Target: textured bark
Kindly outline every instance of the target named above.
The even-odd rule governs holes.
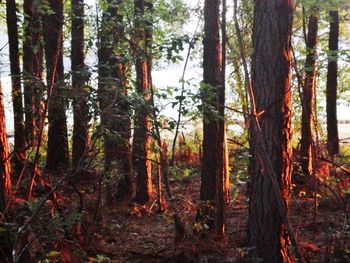
[[[4,212],[6,204],[6,196],[10,193],[11,187],[11,176],[10,178],[11,171],[11,167],[9,157],[9,149],[7,139],[7,135],[6,130],[4,102],[3,97],[1,82],[0,83],[0,213]]]
[[[223,151],[221,147],[219,150],[219,131],[218,108],[219,101],[218,96],[221,83],[221,60],[220,56],[221,52],[219,33],[219,8],[220,4],[218,0],[206,0],[205,3],[204,14],[205,18],[203,48],[204,48],[203,61],[203,79],[204,87],[202,91],[203,109],[203,151],[201,173],[201,179],[200,200],[215,200],[215,195],[217,186],[216,177],[220,167],[218,153]]]
[[[107,9],[103,14],[103,19],[100,32],[99,63],[99,83],[101,119],[105,131],[104,138],[104,147],[105,169],[107,173],[116,168],[121,176],[118,184],[118,188],[115,197],[119,199],[130,197],[133,192],[131,174],[130,136],[131,136],[130,127],[131,127],[129,114],[130,108],[127,98],[127,82],[125,69],[126,65],[124,64],[122,50],[116,51],[123,40],[122,16],[118,15],[118,6],[123,2],[120,0],[109,0]]]
[[[150,12],[151,8],[150,1],[142,0],[134,0],[135,14],[135,34],[134,38],[135,44],[135,57],[136,79],[136,92],[144,98],[144,105],[138,106],[135,110],[134,132],[133,141],[133,162],[136,175],[136,193],[135,200],[139,203],[144,204],[151,200],[150,199],[152,191],[151,171],[150,152],[150,122],[148,108],[147,106],[150,102],[151,74],[151,62],[149,56],[152,35],[151,34],[151,21],[145,21],[145,13]]]
[[[339,26],[339,15],[338,11],[330,11],[329,14],[331,21],[330,20],[329,43],[328,45],[329,47],[328,66],[327,71],[327,89],[326,93],[327,97],[326,99],[327,119],[327,143],[328,151],[329,155],[333,157],[334,155],[339,154],[339,138],[337,120],[337,104],[336,106],[337,99],[338,65],[338,58]]]
[[[42,80],[43,62],[42,28],[38,3],[34,4],[33,0],[29,0],[24,2],[23,6],[24,16],[24,28],[23,51],[23,74],[24,94],[25,128],[26,142],[28,146],[33,145],[37,138],[36,138],[40,124],[40,121],[42,116],[43,86]]]
[[[63,57],[63,34],[62,30],[63,22],[63,0],[49,0],[48,2],[49,6],[53,12],[46,13],[43,21],[45,21],[44,26],[45,54],[46,62],[47,79],[48,97],[49,95],[48,116],[49,125],[48,132],[48,138],[46,168],[51,171],[55,171],[58,169],[67,169],[69,165],[69,156],[67,134],[67,128],[65,108],[65,91],[64,80]]]
[[[308,32],[307,36],[306,43],[307,54],[305,64],[305,79],[303,88],[302,101],[302,126],[300,148],[300,160],[303,172],[307,176],[311,176],[313,171],[313,133],[312,129],[313,125],[314,103],[315,97],[316,75],[316,61],[317,51],[316,53],[317,43],[318,19],[317,17],[316,10],[317,9],[313,9],[309,17],[308,28]]]
[[[286,216],[279,205],[279,198],[283,198],[284,205],[287,211],[291,178],[291,158],[292,154],[291,139],[291,95],[290,88],[291,76],[290,72],[291,64],[291,42],[293,3],[289,0],[270,0],[266,1],[255,0],[254,7],[253,42],[252,71],[252,92],[255,96],[255,104],[251,106],[259,113],[259,131],[252,129],[251,134],[251,153],[250,168],[251,184],[249,205],[248,234],[249,245],[252,249],[251,256],[253,261],[258,259],[264,262],[290,262],[290,255],[288,250],[289,238],[283,223],[282,215]],[[274,181],[270,177],[266,162],[266,155],[272,160],[269,167],[274,170],[278,186],[274,185]],[[281,196],[276,195],[276,191],[270,190],[280,186]],[[265,156],[261,156],[261,146],[266,150]],[[258,141],[263,141],[263,145],[257,145]],[[252,123],[251,127],[257,127]]]
[[[72,11],[71,54],[72,84],[73,92],[73,112],[74,116],[73,135],[72,162],[74,167],[81,163],[86,156],[85,151],[87,150],[89,142],[88,129],[88,108],[87,104],[88,92],[85,85],[86,77],[85,78],[84,49],[84,0],[72,0],[71,5]]]
[[[16,4],[14,0],[7,0],[6,3],[6,17],[8,33],[9,44],[10,66],[12,86],[12,94],[14,117],[14,155],[13,157],[16,175],[20,171],[22,166],[21,162],[26,158],[25,143],[25,133],[22,97],[21,82],[20,72],[19,55],[19,49],[18,30],[17,25]]]

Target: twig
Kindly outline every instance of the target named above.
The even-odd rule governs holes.
[[[174,138],[172,144],[172,150],[171,155],[170,166],[174,165],[176,143],[178,135],[181,120],[182,112],[182,107],[184,99],[183,98],[185,90],[185,76],[189,60],[193,46],[195,41],[196,33],[198,29],[199,24],[201,20],[199,17],[196,27],[195,31],[189,45],[185,62],[181,78],[182,83],[178,112],[177,121],[176,125]]]

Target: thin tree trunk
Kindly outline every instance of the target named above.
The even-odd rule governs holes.
[[[227,194],[226,193],[230,190],[226,188],[229,184],[228,170],[226,168],[227,162],[226,155],[225,147],[226,149],[225,136],[225,117],[224,113],[225,105],[225,94],[226,72],[226,15],[227,9],[226,4],[226,0],[222,0],[222,11],[221,32],[222,40],[221,47],[221,51],[218,55],[221,68],[221,77],[220,86],[218,86],[218,127],[218,149],[217,153],[218,165],[216,176],[217,187],[215,199],[216,203],[216,207],[215,228],[218,235],[225,236],[225,207]],[[221,62],[220,59],[220,54],[221,56]]]
[[[251,142],[251,151],[250,170],[251,182],[249,206],[248,231],[249,245],[252,249],[250,253],[253,261],[258,259],[267,262],[291,262],[291,257],[288,249],[289,243],[288,232],[293,235],[287,216],[292,164],[291,163],[292,152],[291,143],[291,76],[290,72],[291,66],[291,42],[293,7],[292,2],[288,0],[278,1],[270,0],[266,1],[256,0],[254,6],[253,45],[252,68],[252,85],[248,87],[252,105]]]
[[[249,85],[250,87],[250,78],[248,69],[248,65],[246,57],[246,51],[244,47],[243,37],[242,36],[240,26],[238,22],[237,11],[238,7],[237,4],[237,0],[234,0],[234,4],[233,17],[235,29],[237,37],[238,47],[239,45],[240,60],[242,61],[243,67],[244,83],[244,87],[243,89],[238,87],[238,91],[242,106],[242,110],[244,115],[245,125],[246,128],[249,128],[249,117],[248,96],[247,92]],[[242,81],[240,73],[240,66],[238,62],[239,61],[233,61],[233,64],[240,87],[242,82]]]
[[[7,137],[5,118],[5,113],[3,96],[2,89],[1,80],[0,82],[0,213],[3,213],[5,211],[6,203],[6,197],[10,194],[11,188],[11,166],[9,156],[9,149]]]
[[[330,20],[329,43],[328,67],[327,74],[327,96],[326,100],[327,118],[327,142],[328,152],[331,157],[339,153],[339,138],[337,120],[337,93],[338,71],[338,58],[339,26],[339,15],[338,11],[330,11],[329,14],[331,21]]]
[[[56,171],[60,169],[67,169],[69,165],[69,154],[68,147],[67,128],[65,108],[65,91],[64,80],[63,57],[63,34],[62,30],[63,24],[63,0],[48,0],[48,4],[53,12],[45,14],[44,22],[45,55],[46,60],[47,82],[47,86],[52,92],[48,92],[51,96],[48,107],[48,120],[49,124],[48,133],[47,156],[46,163],[46,169],[50,171]]]
[[[150,12],[150,2],[145,0],[134,0],[135,10],[135,36],[136,58],[135,62],[136,74],[136,92],[144,98],[144,105],[138,106],[135,110],[134,132],[133,143],[133,161],[136,174],[136,193],[135,200],[139,203],[144,204],[150,201],[152,190],[150,152],[150,124],[148,108],[150,101],[151,75],[150,77],[151,69],[150,54],[151,30],[151,24],[145,22],[145,14]]]
[[[34,56],[32,39],[33,35],[33,0],[28,0],[23,2],[24,22],[24,28],[23,51],[23,79],[24,91],[25,129],[26,141],[27,145],[32,145],[35,137],[35,122],[34,118],[35,110],[35,99],[34,95],[35,81],[33,73],[33,64]]]
[[[72,82],[73,94],[73,110],[74,118],[73,135],[72,158],[72,162],[74,167],[82,163],[82,160],[84,153],[88,147],[89,142],[88,129],[88,110],[87,101],[88,93],[85,85],[86,77],[84,59],[84,0],[72,0],[71,5],[72,11],[71,54]]]
[[[33,2],[32,25],[32,36],[31,41],[33,52],[33,76],[35,81],[34,94],[34,118],[35,124],[34,129],[36,136],[36,142],[41,139],[38,136],[40,132],[41,120],[43,119],[44,109],[44,94],[46,88],[43,81],[44,59],[44,50],[43,29],[42,14],[39,12],[40,8],[38,4],[33,4],[36,2]]]
[[[308,32],[306,42],[307,54],[305,64],[305,78],[302,97],[302,130],[300,146],[300,160],[303,171],[306,176],[311,176],[313,171],[313,134],[312,128],[313,124],[314,104],[315,95],[316,77],[317,35],[318,29],[318,25],[317,10],[313,8],[309,17],[308,28]]]
[[[229,152],[227,140],[227,135],[226,126],[225,124],[224,137],[224,178],[224,192],[225,200],[226,204],[228,204],[230,200],[230,169],[229,156]]]
[[[181,80],[182,83],[181,88],[180,98],[181,98],[179,101],[177,118],[174,136],[171,149],[171,157],[170,161],[169,166],[174,166],[175,162],[175,152],[177,140],[181,123],[181,120],[183,112],[183,107],[185,91],[185,84],[186,84],[185,80],[185,76],[192,49],[193,49],[194,44],[197,36],[197,32],[200,20],[199,20],[192,38],[189,44],[185,61],[182,73]]]
[[[169,199],[173,198],[171,193],[169,179],[169,164],[168,157],[164,152],[164,142],[162,142],[160,129],[159,124],[157,118],[156,106],[155,105],[154,98],[155,96],[153,87],[151,86],[150,90],[151,94],[151,102],[152,112],[153,124],[153,128],[155,135],[155,140],[157,144],[159,156],[159,163],[158,165],[160,168],[161,175],[165,185],[165,190],[167,195]]]
[[[22,165],[22,161],[26,158],[25,141],[25,131],[24,122],[22,97],[21,82],[20,70],[19,57],[19,49],[18,30],[17,25],[16,4],[14,0],[6,0],[6,17],[8,33],[9,44],[10,64],[12,87],[12,94],[14,117],[14,162],[13,162],[15,169],[16,174],[20,172]]]

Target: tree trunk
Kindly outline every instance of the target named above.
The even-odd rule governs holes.
[[[84,0],[72,0],[71,5],[72,18],[71,47],[71,61],[72,77],[73,99],[73,112],[74,116],[73,135],[72,160],[73,167],[77,167],[77,165],[81,165],[85,156],[86,159],[86,151],[88,147],[89,140],[88,131],[88,108],[87,103],[88,93],[85,85],[86,75],[84,61]]]
[[[42,107],[43,99],[43,84],[42,79],[43,61],[42,25],[38,8],[38,4],[34,4],[33,0],[24,1],[23,7],[24,17],[24,28],[23,51],[23,73],[24,95],[25,117],[25,133],[27,146],[33,145],[37,139],[38,130],[40,126],[40,121],[42,117],[43,105]]]
[[[338,70],[338,58],[339,26],[339,15],[338,11],[330,11],[329,14],[331,21],[330,20],[329,43],[329,48],[327,78],[327,92],[326,90],[327,97],[326,101],[327,117],[327,142],[328,152],[331,157],[334,157],[334,155],[339,154],[339,140],[337,120],[337,92]]]
[[[312,9],[309,17],[308,28],[308,33],[306,41],[306,45],[307,53],[305,64],[305,79],[303,88],[302,101],[302,130],[300,146],[300,159],[301,165],[303,172],[306,176],[311,176],[313,171],[313,134],[312,127],[313,123],[314,105],[315,94],[316,80],[316,60],[317,50],[316,52],[317,44],[318,18],[317,19],[316,9]]]
[[[26,158],[25,141],[25,131],[23,115],[22,93],[21,86],[20,66],[19,61],[19,49],[18,30],[17,25],[16,4],[14,0],[7,0],[6,3],[6,19],[7,23],[9,44],[10,64],[12,87],[13,110],[14,112],[14,153],[13,157],[14,161],[15,173],[18,174],[21,169],[22,165],[22,161]]]
[[[11,171],[11,167],[9,157],[9,149],[7,139],[6,127],[4,109],[4,103],[2,90],[1,81],[0,82],[0,211],[1,215],[5,210],[6,204],[6,196],[10,193],[11,187],[11,176],[10,178]]]
[[[138,105],[135,109],[134,134],[133,141],[133,162],[136,175],[136,194],[135,199],[138,203],[143,204],[147,203],[150,199],[152,191],[151,171],[150,152],[150,123],[148,106],[150,102],[151,75],[150,47],[152,35],[151,32],[151,22],[146,20],[146,12],[148,16],[151,10],[151,5],[150,1],[144,0],[134,0],[135,16],[135,35],[134,42],[135,48],[136,88],[136,92],[143,97],[144,101],[143,105]]]
[[[225,95],[226,73],[226,15],[227,9],[226,4],[226,0],[222,0],[222,4],[221,38],[222,37],[221,49],[217,55],[219,64],[217,65],[222,68],[220,72],[221,76],[220,83],[221,85],[218,86],[218,107],[218,142],[217,140],[218,147],[217,156],[218,162],[218,166],[216,176],[217,187],[215,199],[216,203],[215,229],[218,235],[225,236],[225,205],[227,200],[227,196],[229,183],[228,171],[227,167],[228,163],[226,157],[226,149],[225,122]],[[219,60],[221,55],[221,61]]]
[[[46,13],[43,21],[45,21],[44,26],[45,53],[47,77],[48,99],[48,123],[49,121],[46,167],[48,171],[55,171],[59,169],[67,169],[69,165],[69,157],[67,133],[67,128],[65,108],[65,87],[64,80],[63,57],[63,4],[63,0],[48,0],[48,4],[52,11],[53,12]]]
[[[35,80],[33,74],[33,62],[34,56],[32,39],[33,23],[33,0],[28,0],[23,2],[24,22],[24,27],[23,50],[23,79],[24,89],[25,123],[25,132],[27,145],[32,145],[35,137],[35,129],[34,131],[35,124],[34,115],[35,111],[34,90],[35,84]]]
[[[264,1],[255,0],[254,9],[253,42],[252,71],[252,89],[251,94],[255,95],[252,106],[254,110],[259,116],[252,116],[252,118],[259,118],[260,131],[252,128],[250,141],[252,156],[250,162],[250,168],[251,184],[249,205],[248,234],[249,245],[252,249],[251,256],[253,261],[258,259],[264,262],[291,262],[289,250],[289,238],[281,217],[280,207],[276,205],[281,197],[276,195],[272,190],[274,185],[269,175],[269,170],[265,169],[266,164],[259,151],[262,146],[257,144],[257,132],[260,132],[267,154],[271,160],[282,195],[284,205],[288,211],[289,192],[291,180],[291,159],[292,155],[291,138],[291,93],[290,89],[291,79],[290,69],[291,65],[291,41],[293,8],[292,1],[286,0],[277,1],[273,0]],[[252,124],[251,128],[257,126]]]
[[[130,109],[129,103],[127,97],[127,87],[126,66],[123,60],[123,50],[119,47],[122,43],[124,36],[123,28],[121,24],[123,19],[118,13],[118,8],[122,1],[120,0],[109,0],[107,9],[103,14],[100,36],[100,44],[98,53],[99,59],[99,84],[101,117],[101,121],[105,131],[104,136],[104,153],[105,171],[109,172],[116,168],[121,176],[115,197],[119,199],[128,198],[133,194],[131,172],[130,138],[131,134],[130,130],[131,124],[129,115]]]
[[[204,36],[203,75],[203,87],[202,91],[203,109],[203,151],[201,173],[201,180],[200,199],[204,201],[207,200],[215,201],[215,195],[217,186],[216,177],[219,167],[219,151],[221,155],[222,149],[219,148],[219,134],[218,105],[220,102],[218,99],[221,82],[221,51],[219,33],[219,7],[220,5],[218,0],[206,0],[204,10],[205,21],[204,30]]]
[[[40,132],[41,121],[43,117],[44,111],[44,94],[46,88],[43,81],[44,59],[44,49],[43,30],[43,26],[42,15],[40,12],[40,7],[38,3],[35,6],[34,2],[33,2],[32,35],[31,42],[32,40],[33,58],[33,76],[35,80],[34,97],[34,110],[35,108],[34,117],[35,125],[34,130],[37,137]],[[41,139],[36,137],[36,142]]]

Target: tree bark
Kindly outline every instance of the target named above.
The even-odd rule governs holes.
[[[124,37],[123,27],[122,25],[123,17],[118,14],[119,5],[123,2],[120,0],[109,0],[107,9],[103,14],[100,36],[100,44],[98,53],[99,57],[99,83],[101,118],[102,125],[105,131],[104,136],[104,153],[105,171],[109,172],[116,168],[121,175],[115,196],[118,200],[131,197],[133,193],[131,157],[130,152],[131,122],[129,117],[130,111],[130,106],[127,97],[127,84],[126,67],[123,54],[123,50],[120,47]]]
[[[72,20],[71,45],[71,61],[72,77],[73,99],[73,112],[74,116],[73,135],[72,158],[73,167],[76,167],[82,164],[84,158],[86,158],[86,152],[88,148],[89,141],[88,130],[88,108],[87,104],[88,92],[85,84],[86,80],[86,76],[84,60],[84,0],[72,0],[71,4]]]
[[[329,42],[328,46],[329,46],[328,64],[327,73],[326,107],[327,115],[327,144],[328,152],[331,157],[334,157],[334,155],[339,154],[339,138],[337,120],[337,99],[338,65],[338,58],[339,26],[339,15],[338,11],[330,11],[329,14],[331,21],[330,20]]]
[[[9,156],[9,149],[8,145],[6,128],[4,103],[2,90],[1,81],[0,82],[0,211],[1,215],[5,210],[6,204],[6,197],[10,194],[11,190],[11,166]]]
[[[143,0],[134,0],[135,16],[135,38],[134,36],[135,54],[136,82],[136,91],[144,100],[143,105],[138,105],[135,109],[134,131],[133,142],[133,162],[136,175],[136,194],[135,199],[138,203],[143,204],[147,203],[150,199],[152,191],[151,171],[150,152],[150,126],[149,111],[151,82],[151,71],[150,50],[152,38],[151,27],[151,21],[146,21],[147,17],[152,9],[151,1]]]
[[[8,33],[9,44],[10,66],[12,86],[12,94],[14,117],[14,153],[13,157],[14,161],[15,172],[17,175],[20,171],[22,166],[22,161],[26,158],[25,141],[25,130],[24,123],[23,106],[22,99],[21,78],[20,74],[19,51],[19,44],[17,22],[16,8],[16,4],[14,0],[7,0],[6,3],[6,17]]]
[[[67,169],[69,165],[69,157],[67,133],[67,128],[65,108],[65,88],[64,79],[63,56],[63,0],[48,0],[48,4],[52,12],[46,13],[44,19],[44,29],[45,51],[47,77],[48,99],[48,120],[49,124],[48,131],[47,157],[46,162],[46,169],[50,171],[56,171],[59,169]]]
[[[253,42],[252,71],[252,87],[251,91],[253,114],[258,114],[251,118],[259,118],[259,131],[255,123],[251,124],[251,136],[250,140],[252,157],[250,161],[250,170],[251,184],[249,205],[248,234],[249,245],[252,249],[250,254],[253,261],[259,259],[265,262],[291,262],[290,254],[288,250],[289,242],[289,237],[284,225],[288,208],[292,166],[291,161],[292,154],[291,139],[291,93],[290,89],[291,79],[291,42],[293,7],[292,1],[288,0],[270,1],[254,0],[254,9]],[[267,163],[266,157],[270,157],[270,167]],[[275,172],[270,175],[272,166]],[[273,190],[275,186],[280,194]],[[261,147],[265,148],[265,152],[261,151]]]
[[[300,146],[300,159],[301,165],[303,172],[306,176],[311,176],[313,171],[313,133],[312,128],[313,124],[314,104],[315,97],[316,77],[317,35],[318,29],[318,25],[317,10],[313,8],[309,17],[308,28],[308,32],[307,36],[306,43],[307,54],[305,64],[305,79],[303,88],[302,101],[302,130]]]
[[[220,102],[218,97],[221,83],[221,50],[219,34],[219,8],[220,4],[218,0],[205,0],[204,14],[205,18],[203,48],[204,48],[203,59],[203,86],[202,90],[203,110],[203,151],[201,173],[201,180],[200,199],[204,201],[209,200],[214,201],[217,185],[216,176],[220,167],[218,153],[223,151],[217,147],[219,147],[219,116],[218,107]]]
[[[227,11],[226,0],[222,0],[222,5],[221,33],[222,40],[221,43],[221,49],[217,55],[220,68],[219,67],[221,76],[220,83],[221,85],[218,86],[218,122],[218,142],[217,140],[218,148],[217,156],[218,162],[218,166],[216,176],[217,187],[215,199],[216,203],[215,229],[218,235],[225,236],[225,206],[229,192],[229,176],[227,167],[228,165],[228,160],[226,157],[226,151],[227,149],[225,131],[225,94],[226,72],[226,13]]]

